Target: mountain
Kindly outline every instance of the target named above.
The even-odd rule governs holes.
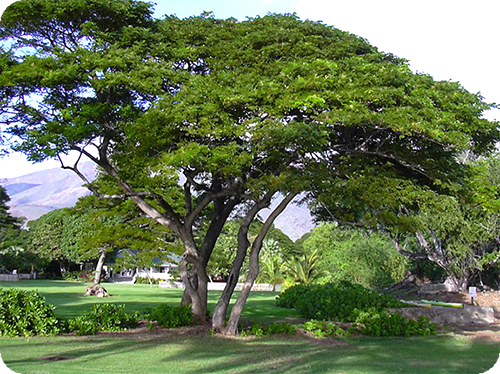
[[[24,217],[30,220],[36,219],[42,215],[56,209],[73,206],[79,198],[90,193],[88,189],[82,186],[83,182],[75,173],[70,170],[59,168],[55,168],[28,174],[20,177],[4,179],[0,181],[0,183],[6,190],[11,200],[9,201],[10,211],[13,216]],[[92,162],[86,162],[81,165],[81,171],[92,181],[95,177],[96,169]]]
[[[287,208],[275,219],[274,226],[282,231],[294,241],[295,241],[311,230],[316,226],[311,215],[309,210],[305,204],[300,204],[299,201],[304,196],[299,196],[287,206]],[[261,219],[266,219],[274,208],[277,206],[282,199],[282,195],[280,197],[274,200],[271,205],[271,209],[264,209],[260,214]]]
[[[0,184],[6,189],[11,199],[9,203],[10,211],[13,216],[22,217],[33,220],[53,210],[73,206],[80,197],[90,194],[89,190],[82,186],[83,182],[75,173],[70,170],[59,168],[55,168],[28,174],[20,177],[0,180]],[[315,227],[307,206],[291,203],[275,221],[275,226],[280,229],[294,241]],[[96,173],[96,168],[92,162],[85,162],[79,167],[89,180],[94,180]],[[261,217],[265,219],[270,213],[270,209],[262,211]],[[272,208],[279,203],[279,199],[272,204]]]

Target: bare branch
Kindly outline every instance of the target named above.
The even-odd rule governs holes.
[[[186,208],[186,215],[187,215],[191,214],[192,210],[192,201],[191,186],[191,182],[187,181],[184,185],[184,192]]]
[[[194,188],[201,191],[205,191],[209,192],[211,190],[208,187],[195,181],[193,175],[191,175],[195,172],[193,171],[184,170],[183,173],[186,178],[193,187],[194,185]]]
[[[215,199],[227,196],[231,196],[232,194],[229,190],[224,190],[217,193],[207,193],[202,200],[186,218],[184,225],[187,228],[191,227],[199,214],[207,207],[209,203],[215,200]]]

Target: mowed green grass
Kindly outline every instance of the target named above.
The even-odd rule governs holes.
[[[129,312],[137,310],[142,311],[146,308],[165,303],[172,305],[179,305],[182,295],[182,289],[164,289],[157,286],[151,286],[144,284],[102,283],[109,293],[111,297],[103,298],[88,297],[84,295],[86,284],[82,283],[52,280],[24,280],[19,282],[0,282],[0,288],[21,288],[27,290],[36,290],[45,297],[46,302],[55,306],[55,314],[59,317],[64,319],[73,318],[81,315],[93,305],[97,303],[103,303],[124,304]],[[295,316],[293,310],[275,307],[275,300],[278,293],[266,292],[252,292],[252,296],[248,301],[242,317],[257,321],[285,321]],[[210,291],[208,306],[210,313],[214,308],[222,291]],[[237,297],[237,291],[233,297]]]
[[[273,337],[269,338],[226,338],[219,336],[163,336],[153,334],[133,339],[127,336],[103,335],[83,337],[20,338],[0,339],[0,352],[4,361],[10,369],[22,374],[49,373],[142,373],[146,374],[183,373],[392,373],[430,374],[457,373],[483,373],[491,368],[498,357],[498,346],[484,343],[473,343],[467,339],[454,337],[412,338],[349,338],[333,341],[322,339]],[[59,361],[50,361],[50,357],[58,357]]]
[[[16,338],[0,338],[0,352],[8,367],[18,373],[256,373],[482,373],[491,368],[498,358],[500,348],[489,340],[475,340],[450,334],[431,337],[397,338],[380,338],[354,337],[339,339],[318,339],[303,337],[250,338],[213,336],[197,336],[147,333],[140,336],[102,334],[94,336],[77,337],[71,336]],[[82,296],[85,285],[60,281],[24,281],[19,283],[0,283],[0,287],[17,287],[27,289],[38,289],[48,301],[56,306],[56,315],[65,318],[73,317],[88,309],[96,302],[110,302],[127,305],[127,310],[140,310],[148,306],[164,302],[176,304],[180,301],[181,291],[152,288],[146,285],[105,284],[113,297],[104,300]],[[251,295],[244,318],[263,321],[284,321],[294,317],[293,312],[274,306],[275,293],[258,292]],[[214,306],[220,292],[212,292],[210,296],[210,307]],[[60,360],[46,359],[55,357]]]

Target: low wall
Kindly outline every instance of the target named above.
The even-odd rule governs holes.
[[[463,309],[459,308],[443,307],[434,305],[430,308],[408,308],[392,309],[407,318],[417,319],[421,316],[428,316],[431,322],[439,324],[459,324],[459,325],[475,323],[480,324],[486,324],[495,323],[494,315],[494,311],[492,307],[487,307],[464,305]]]
[[[182,289],[184,288],[184,284],[182,282],[166,281],[161,281],[157,284],[159,284],[159,288],[163,288],[178,289]]]
[[[0,281],[19,281],[19,274],[0,274]]]
[[[435,294],[441,292],[452,292],[453,290],[452,286],[450,284],[446,283],[439,283],[437,284],[423,284],[420,289],[421,294],[422,293],[431,294]]]
[[[160,288],[184,288],[184,285],[180,282],[162,281],[158,283]],[[257,283],[252,286],[252,291],[273,291],[273,286],[269,284],[261,283]],[[224,282],[210,282],[207,284],[208,290],[219,290],[221,291],[225,289],[226,283]],[[240,291],[244,284],[242,283],[238,283],[235,288],[236,291]],[[279,292],[281,288],[281,285],[276,285],[275,291]]]

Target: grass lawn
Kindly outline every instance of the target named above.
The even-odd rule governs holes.
[[[136,310],[142,311],[147,307],[153,307],[162,303],[178,305],[182,295],[182,290],[174,289],[160,289],[157,285],[152,287],[146,284],[136,284],[102,283],[111,296],[107,298],[84,297],[86,283],[51,280],[24,280],[19,282],[0,282],[0,288],[21,288],[27,290],[38,290],[40,294],[44,296],[47,302],[55,306],[55,314],[59,317],[64,319],[77,317],[97,303],[105,303],[126,304],[126,310],[130,312]],[[243,318],[247,318],[256,321],[276,320],[285,321],[290,318],[294,318],[293,310],[275,307],[275,299],[278,293],[262,292],[252,292],[252,297],[248,300],[246,309],[243,314]],[[209,291],[209,311],[212,312],[222,291]]]
[[[487,340],[473,340],[463,336],[447,334],[433,337],[389,338],[352,337],[332,340],[297,337],[247,338],[181,334],[145,333],[139,334],[105,334],[81,337],[67,336],[23,338],[0,338],[0,352],[8,367],[19,373],[249,373],[429,373],[481,373],[491,368],[497,359],[500,351],[499,345]],[[84,288],[83,284],[58,281],[25,281],[18,283],[0,283],[0,287],[18,287],[28,289],[38,289],[56,308],[57,315],[65,318],[76,316],[96,302],[114,302],[127,305],[128,310],[139,310],[149,305],[163,302],[178,303],[181,293],[177,290],[150,288],[146,285],[107,284],[107,288],[113,296],[104,300],[81,296]],[[244,318],[265,321],[285,320],[294,317],[290,310],[274,307],[274,293],[258,292],[251,295]],[[219,292],[210,293],[210,303],[213,309]],[[52,357],[62,358],[58,360],[47,359]]]

